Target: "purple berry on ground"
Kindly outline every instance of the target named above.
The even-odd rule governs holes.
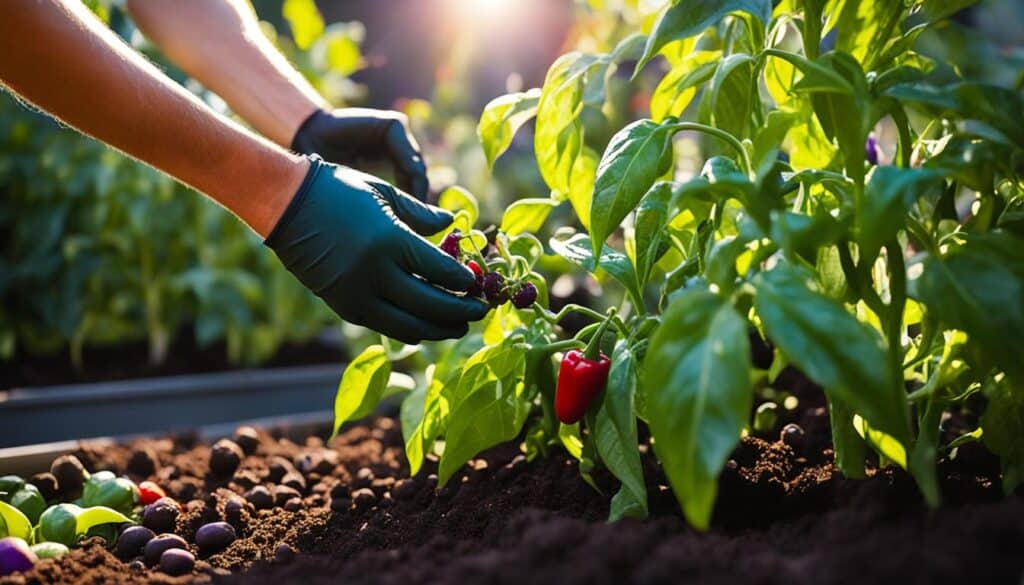
[[[874,134],[870,134],[867,139],[865,146],[867,162],[872,165],[877,165],[879,161],[879,156],[880,150]]]
[[[459,243],[462,236],[460,230],[455,230],[446,236],[440,245],[440,249],[454,258],[458,259],[460,254],[460,248]]]
[[[162,553],[159,562],[160,569],[165,573],[172,576],[181,576],[192,572],[195,566],[195,556],[187,550],[181,549],[168,549]]]
[[[536,301],[538,292],[536,287],[533,283],[527,282],[522,287],[512,298],[512,302],[515,307],[519,309],[524,309],[530,307]]]
[[[7,537],[0,540],[0,576],[6,576],[17,572],[21,572],[30,570],[38,559],[36,554],[32,551],[24,540],[14,537]]]

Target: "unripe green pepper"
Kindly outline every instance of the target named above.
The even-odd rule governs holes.
[[[19,491],[24,487],[25,483],[21,477],[14,475],[7,475],[0,477],[0,499],[7,501],[10,496]]]
[[[69,552],[69,548],[63,544],[56,542],[42,542],[29,547],[36,554],[39,559],[57,558]]]
[[[74,504],[63,503],[50,507],[43,512],[39,520],[37,540],[56,542],[72,547],[77,541],[77,516],[83,511],[81,507]]]
[[[35,485],[25,483],[22,488],[4,499],[13,506],[19,509],[30,521],[34,526],[39,520],[40,516],[46,507],[46,503],[38,489]]]
[[[109,471],[101,471],[93,474],[84,484],[81,502],[84,507],[104,506],[126,514],[130,514],[138,501],[139,495],[138,489],[133,482],[125,478],[119,478]]]

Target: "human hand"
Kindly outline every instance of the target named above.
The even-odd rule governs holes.
[[[291,146],[294,151],[307,155],[318,154],[329,162],[353,166],[362,161],[388,161],[394,169],[397,186],[421,201],[426,201],[428,186],[426,168],[418,144],[409,129],[407,117],[400,112],[360,108],[347,108],[330,111],[319,110],[306,119],[296,132]]]
[[[488,306],[478,299],[459,296],[448,291],[465,291],[476,281],[473,272],[420,236],[441,231],[453,221],[449,212],[424,204],[374,176],[324,162],[314,157],[304,182],[265,242],[295,276],[348,322],[366,326],[404,343],[460,337],[468,331],[468,322],[479,320],[487,313]]]

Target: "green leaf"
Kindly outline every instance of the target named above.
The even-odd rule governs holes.
[[[762,26],[767,26],[771,18],[772,4],[770,0],[676,0],[660,15],[647,41],[644,52],[636,66],[634,76],[668,43],[697,35],[732,12],[745,12],[757,18]]]
[[[673,119],[665,124],[658,124],[650,120],[640,120],[626,126],[613,136],[599,163],[590,212],[590,231],[593,247],[600,254],[605,240],[627,215],[633,210],[650,187],[671,168],[673,161],[672,137],[676,130]]]
[[[816,171],[833,167],[832,162],[837,156],[838,152],[831,140],[825,133],[818,119],[809,110],[801,109],[786,134],[786,138],[790,145],[790,162],[793,168],[798,171],[809,170]]]
[[[552,209],[557,206],[558,202],[545,198],[525,198],[513,202],[506,210],[502,217],[500,229],[508,235],[513,236],[526,232],[536,232],[540,230]]]
[[[512,255],[521,257],[527,260],[528,265],[532,269],[544,253],[543,245],[537,237],[530,233],[523,233],[509,238],[508,252]]]
[[[872,70],[875,60],[885,47],[890,37],[900,33],[900,23],[905,15],[904,3],[899,1],[883,0],[859,0],[845,2],[838,16],[836,27],[836,50],[848,53],[858,60],[866,70]]]
[[[629,258],[623,253],[608,247],[602,251],[599,261],[595,262],[590,240],[586,235],[577,233],[565,239],[553,236],[548,242],[556,254],[592,273],[596,271],[598,266],[607,272],[627,289],[633,297],[634,302],[641,303],[643,298],[635,270]]]
[[[471,228],[475,225],[479,215],[479,205],[474,195],[464,188],[457,186],[451,186],[443,191],[439,196],[438,201],[438,206],[454,213],[464,211],[468,214],[468,227]]]
[[[597,451],[608,470],[623,483],[620,490],[613,499],[609,520],[614,521],[622,517],[645,518],[647,514],[647,495],[638,446],[635,401],[637,379],[635,358],[626,340],[619,340],[612,355],[612,363],[607,386],[595,416],[594,434]]]
[[[824,67],[833,70],[847,81],[853,92],[816,92],[811,94],[811,99],[815,113],[826,136],[836,140],[848,174],[857,185],[863,182],[865,159],[865,142],[870,131],[872,108],[866,106],[869,102],[867,95],[867,82],[863,71],[858,63],[846,53],[830,52],[819,58],[818,63]],[[796,85],[797,92],[801,90],[806,78]]]
[[[754,81],[754,68],[756,60],[750,55],[737,53],[729,55],[718,65],[709,87],[711,120],[713,125],[739,138],[748,137],[752,124],[751,114],[757,97],[756,85]]]
[[[866,188],[861,209],[855,219],[855,231],[862,258],[873,259],[884,244],[896,235],[899,230],[905,227],[907,211],[922,197],[931,190],[941,186],[942,182],[942,174],[929,170],[900,168],[891,166],[882,166],[875,169]]]
[[[708,292],[696,290],[684,290],[675,297],[664,314],[662,324],[653,336],[645,360],[644,392],[655,451],[689,522],[701,531],[708,528],[717,491],[717,478],[738,441],[751,409],[750,352],[746,320],[722,299]]]
[[[818,249],[834,243],[840,235],[842,230],[840,225],[828,212],[824,207],[818,206],[813,216],[786,211],[773,213],[771,225],[771,238],[785,250],[794,252],[811,261],[816,261]]]
[[[852,94],[855,89],[853,85],[832,68],[817,61],[813,61],[795,53],[775,49],[769,53],[771,57],[769,63],[776,60],[786,62],[800,71],[802,75],[798,82],[790,86],[792,90],[805,93],[829,93]]]
[[[314,0],[285,0],[282,6],[282,15],[288,21],[295,44],[301,50],[308,50],[323,33],[325,28],[324,22]]]
[[[523,384],[508,380],[490,382],[461,403],[452,413],[445,440],[445,449],[439,466],[438,479],[439,486],[443,486],[465,462],[487,448],[513,439],[519,434],[529,411],[529,405],[518,396]]]
[[[443,393],[445,384],[438,380],[433,379],[427,391],[424,402],[422,415],[417,425],[406,435],[406,431],[403,426],[403,436],[405,440],[405,453],[410,465],[410,475],[416,475],[421,468],[425,456],[433,450],[434,442],[445,426],[449,412],[447,397]],[[406,421],[406,417],[414,416],[415,401],[407,412],[403,407],[403,425]],[[414,393],[406,401],[414,398]]]
[[[380,345],[371,345],[346,366],[336,394],[334,410],[334,426],[332,436],[336,435],[345,422],[363,417],[372,412],[378,403],[387,386],[391,371],[391,365],[384,347]]]
[[[710,196],[716,189],[703,177],[698,177],[685,183],[662,181],[655,184],[643,197],[638,205],[634,226],[635,253],[634,258],[635,268],[640,287],[642,290],[668,242],[669,235],[667,225],[683,210],[689,210],[695,219],[702,220],[709,215],[713,201]]]
[[[477,132],[489,166],[493,167],[495,161],[511,144],[514,136],[520,127],[536,115],[541,93],[538,87],[525,92],[521,92],[505,95],[494,99],[485,106],[478,125]]]
[[[783,352],[787,360],[824,388],[826,392],[869,420],[879,429],[894,437],[905,445],[909,444],[910,434],[905,395],[901,380],[897,380],[886,364],[889,363],[884,344],[877,331],[860,322],[841,305],[819,292],[811,276],[801,269],[781,260],[771,271],[760,274],[755,280],[757,291],[755,307],[770,341]]]
[[[889,435],[876,429],[872,428],[868,422],[860,416],[855,414],[853,417],[853,425],[858,435],[880,454],[896,464],[903,469],[907,469],[907,455],[905,447],[898,441]]]
[[[1024,240],[1003,232],[995,232],[987,234],[966,235],[964,244],[953,248],[943,257],[927,256],[919,273],[913,270],[908,285],[909,294],[923,302],[943,323],[967,333],[971,342],[967,345],[975,361],[987,365],[993,363],[1004,370],[1016,384],[1024,384],[1024,344],[1009,341],[1018,339],[1024,326]]]
[[[721,57],[721,51],[699,51],[691,54],[667,73],[658,84],[651,98],[650,106],[652,119],[659,123],[668,117],[676,117],[681,116],[696,94],[698,87],[710,79],[714,75]]]
[[[2,519],[2,525],[0,525],[6,532],[0,536],[11,536],[21,538],[30,543],[32,542],[32,526],[27,516],[13,506],[3,501],[0,501],[0,519]]]
[[[605,63],[597,56],[574,52],[561,56],[548,71],[537,107],[536,129],[534,148],[539,169],[544,180],[553,191],[570,194],[574,169],[583,149],[583,126],[580,118],[584,105],[583,100],[588,78],[592,70],[598,69]]]
[[[524,423],[530,407],[529,403],[522,399],[526,346],[514,337],[501,344],[485,347],[467,361],[451,404],[451,414],[445,437],[445,447],[439,467],[439,485],[444,485],[464,463],[484,449],[516,437]]]
[[[947,18],[964,9],[976,4],[979,0],[924,0],[922,6],[924,15],[927,21],[934,22]]]
[[[568,425],[563,423],[559,425],[558,437],[560,442],[569,454],[574,458],[578,460],[582,460],[583,443],[580,434],[579,423],[575,423]]]
[[[854,427],[853,420],[854,414],[852,410],[833,395],[826,396],[828,406],[835,464],[846,477],[853,479],[863,479],[866,475],[864,466],[867,454],[867,445]]]
[[[888,89],[884,94],[900,101],[917,105],[936,115],[948,116],[952,114],[968,120],[976,120],[1000,132],[1019,147],[1024,147],[1024,99],[1015,91],[998,86],[968,82],[962,82],[943,87],[938,87],[922,83],[897,85]]]
[[[1004,493],[1010,496],[1024,481],[1024,417],[1024,395],[1007,380],[1003,379],[986,384],[985,393],[988,403],[980,419],[980,425],[984,430],[982,441],[991,451],[999,455],[1002,471],[1002,482]]]
[[[404,398],[400,407],[399,420],[404,442],[408,443],[410,439],[421,424],[424,418],[427,392],[433,380],[431,379],[428,384],[419,386]],[[434,368],[430,367],[427,374],[432,374]]]
[[[585,229],[589,229],[591,204],[599,157],[597,153],[591,148],[584,146],[574,164],[570,179],[570,188],[568,192],[552,191],[551,198],[556,201],[569,200],[578,219]]]
[[[84,509],[76,515],[76,535],[83,535],[96,526],[114,523],[119,524],[132,522],[130,518],[115,510],[104,506],[95,506]]]

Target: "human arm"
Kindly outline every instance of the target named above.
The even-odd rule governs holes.
[[[322,172],[322,163],[293,155],[216,114],[120,41],[77,0],[10,0],[5,18],[0,20],[0,81],[17,94],[71,126],[148,163],[220,202],[264,236],[276,232],[268,243],[291,271],[344,318],[407,342],[462,334],[468,320],[480,319],[486,310],[480,302],[461,298],[427,284],[433,282],[451,290],[465,290],[473,281],[472,273],[413,233],[440,230],[452,221],[449,213],[416,203],[384,183],[371,184],[366,176],[331,166],[331,172]],[[414,302],[406,293],[427,286],[430,303]],[[374,257],[383,270],[375,270],[369,260]],[[352,243],[364,243],[356,254]],[[316,181],[307,180],[319,169]]]
[[[318,153],[328,161],[357,167],[364,161],[385,160],[393,165],[397,186],[421,200],[425,200],[428,188],[426,169],[418,144],[409,129],[406,117],[398,112],[358,108],[332,109],[305,79],[287,61],[264,35],[248,2],[240,0],[128,0],[127,8],[140,29],[176,64],[226,101],[233,111],[274,142],[304,154]]]
[[[300,157],[288,153],[218,115],[128,47],[79,2],[50,0],[12,0],[0,22],[0,81],[18,95],[67,124],[157,168],[213,198],[245,221],[260,235],[267,235],[299,186],[309,164]]]

